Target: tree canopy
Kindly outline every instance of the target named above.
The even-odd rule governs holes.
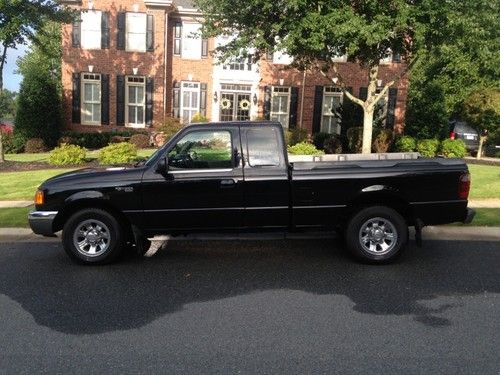
[[[73,16],[73,12],[65,7],[52,0],[0,0],[0,92],[3,88],[3,68],[7,57],[8,49],[12,49],[21,44],[27,44],[29,40],[37,44],[38,40],[37,35],[47,21],[66,22],[70,22]]]
[[[447,37],[439,43],[435,45],[427,51],[421,51],[422,57],[414,67],[411,75],[405,133],[421,138],[440,136],[447,127],[448,119],[461,116],[463,104],[472,92],[490,87],[500,87],[500,40],[498,30],[500,22],[500,2],[485,0],[464,0],[450,3],[447,16],[448,22],[441,26],[440,31]]]

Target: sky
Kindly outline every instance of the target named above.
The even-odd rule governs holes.
[[[17,69],[16,61],[19,56],[23,56],[25,54],[28,47],[24,45],[19,45],[17,49],[7,49],[7,56],[6,63],[4,66],[3,78],[4,80],[4,88],[9,90],[18,92],[20,83],[22,80],[22,76],[15,73]]]

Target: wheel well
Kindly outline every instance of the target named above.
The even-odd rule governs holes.
[[[405,220],[410,227],[415,221],[413,212],[411,206],[404,200],[396,195],[386,194],[369,194],[367,195],[361,196],[353,201],[347,206],[346,213],[346,222],[359,211],[364,208],[372,206],[385,206],[393,209],[399,213]]]
[[[57,215],[53,224],[53,231],[56,232],[63,229],[65,222],[75,213],[83,209],[90,208],[96,208],[101,209],[107,212],[116,218],[124,228],[127,235],[132,235],[131,225],[129,221],[123,213],[108,203],[101,200],[93,199],[83,199],[71,203],[65,206]]]

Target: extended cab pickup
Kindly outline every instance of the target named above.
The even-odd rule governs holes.
[[[148,239],[156,235],[217,231],[268,231],[341,230],[352,253],[362,260],[373,262],[389,261],[399,254],[408,241],[408,226],[415,226],[418,234],[424,225],[471,221],[475,212],[467,208],[470,178],[466,164],[460,159],[429,159],[372,161],[368,160],[325,162],[289,162],[282,127],[278,122],[233,122],[225,123],[196,124],[185,127],[145,162],[134,167],[79,170],[59,175],[44,182],[35,195],[35,210],[29,214],[30,226],[35,233],[50,237],[62,229],[63,247],[72,259],[85,263],[106,263],[116,259],[126,246],[135,246],[138,252],[146,251],[150,243]]]

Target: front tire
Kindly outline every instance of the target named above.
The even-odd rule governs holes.
[[[408,227],[403,217],[396,210],[383,206],[374,206],[372,207],[364,208],[352,217],[346,229],[346,242],[349,249],[354,256],[363,261],[371,263],[386,263],[391,261],[401,254],[408,240]]]
[[[125,238],[122,227],[115,217],[106,211],[100,209],[90,208],[75,212],[69,219],[64,226],[62,236],[63,247],[65,251],[71,259],[79,263],[88,264],[106,264],[114,261],[121,254],[125,244]]]

